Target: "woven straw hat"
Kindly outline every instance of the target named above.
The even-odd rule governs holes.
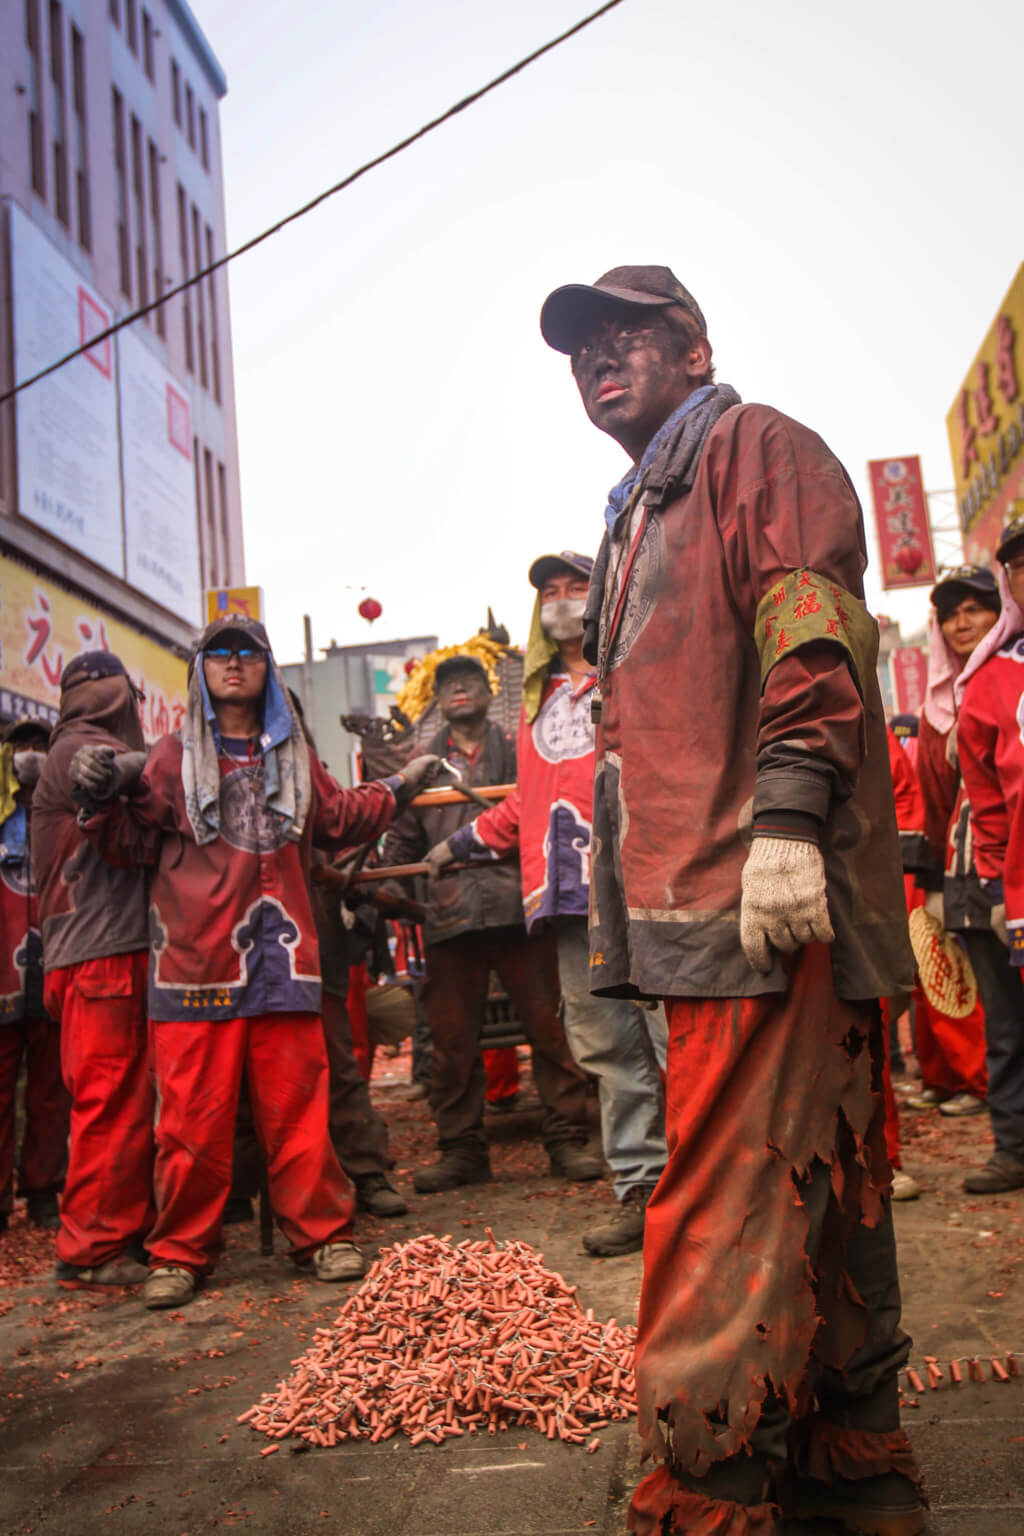
[[[978,997],[977,981],[967,955],[954,936],[946,932],[936,918],[923,907],[914,908],[909,915],[910,937],[921,983],[928,1003],[951,1019],[964,1019],[974,1011]]]

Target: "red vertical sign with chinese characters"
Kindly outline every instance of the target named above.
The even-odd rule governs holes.
[[[881,562],[881,585],[885,590],[935,583],[936,572],[927,502],[924,494],[920,460],[916,455],[872,461],[868,463]]]
[[[905,713],[918,714],[923,704],[927,685],[928,664],[926,652],[921,647],[899,647],[891,651],[889,656],[894,709],[896,714]]]

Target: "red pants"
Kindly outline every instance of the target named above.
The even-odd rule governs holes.
[[[921,1071],[923,1086],[951,1094],[967,1091],[983,1099],[987,1093],[986,1046],[984,1012],[980,996],[972,1013],[963,1019],[953,1020],[931,1006],[919,983],[915,989],[915,1047]]]
[[[849,1417],[866,1431],[844,1430],[843,1455],[859,1458],[859,1476],[885,1472],[908,1450],[898,1428],[897,1376],[910,1347],[899,1327],[900,1305],[880,1106],[872,1090],[873,1062],[883,1045],[875,1005],[842,1001],[835,995],[828,947],[812,943],[787,961],[788,992],[743,999],[666,999],[669,1033],[666,1120],[668,1161],[647,1209],[636,1359],[639,1424],[646,1451],[666,1463],[642,1482],[633,1499],[628,1529],[645,1536],[668,1529],[691,1536],[750,1536],[775,1529],[774,1515],[764,1503],[747,1509],[692,1492],[683,1479],[704,1476],[711,1464],[753,1451],[775,1465],[787,1460],[790,1433],[806,1427],[811,1465],[845,1415],[871,1408],[872,1419]],[[820,1415],[809,1415],[812,1393],[817,1395]]]
[[[352,1187],[339,1165],[328,1135],[328,1064],[321,1018],[313,1013],[279,1013],[227,1020],[150,1021],[150,1038],[159,1099],[155,1180],[158,1217],[148,1241],[151,1268],[169,1264],[207,1274],[221,1249],[221,1215],[230,1189],[235,1120],[241,1077],[245,1069],[255,1126],[265,1158],[272,1205],[281,1230],[292,1245],[292,1257],[303,1258],[325,1243],[350,1236],[354,1203]]]
[[[0,1215],[13,1209],[15,1152],[15,1113],[16,1089],[21,1062],[25,1062],[26,1074],[24,1103],[25,1120],[19,1169],[18,1194],[24,1196],[59,1191],[66,1173],[70,1099],[61,1077],[60,1025],[49,1019],[36,1017],[0,1025]]]
[[[71,1097],[69,1165],[61,1207],[61,1226],[56,1239],[57,1258],[73,1265],[91,1267],[117,1256],[149,1230],[153,1215],[152,1189],[154,1096],[146,1039],[147,951],[138,951],[94,959],[47,973],[44,1002],[49,1015],[60,1020],[62,1073]]]
[[[481,1051],[486,1079],[486,1089],[485,1096],[488,1103],[495,1104],[513,1097],[519,1091],[520,1077],[518,1055],[514,1046],[496,1049],[486,1049]]]

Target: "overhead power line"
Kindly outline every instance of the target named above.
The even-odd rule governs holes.
[[[1,405],[140,319],[166,304],[303,217],[371,171],[397,156],[561,45],[622,4],[624,0],[607,0],[602,5],[565,31],[535,50],[427,123],[262,232],[208,265],[158,298],[123,317],[76,348],[0,395]]]

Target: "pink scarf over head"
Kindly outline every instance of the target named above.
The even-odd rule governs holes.
[[[996,624],[983,638],[967,661],[955,682],[955,703],[959,708],[966,684],[987,660],[1024,631],[1024,611],[1011,593],[1006,566],[999,561],[995,567],[1002,604],[1002,609]]]
[[[938,613],[933,606],[929,614],[929,644],[928,677],[922,712],[930,725],[941,735],[947,735],[954,725],[956,720],[955,684],[965,663],[955,655],[943,636]]]

